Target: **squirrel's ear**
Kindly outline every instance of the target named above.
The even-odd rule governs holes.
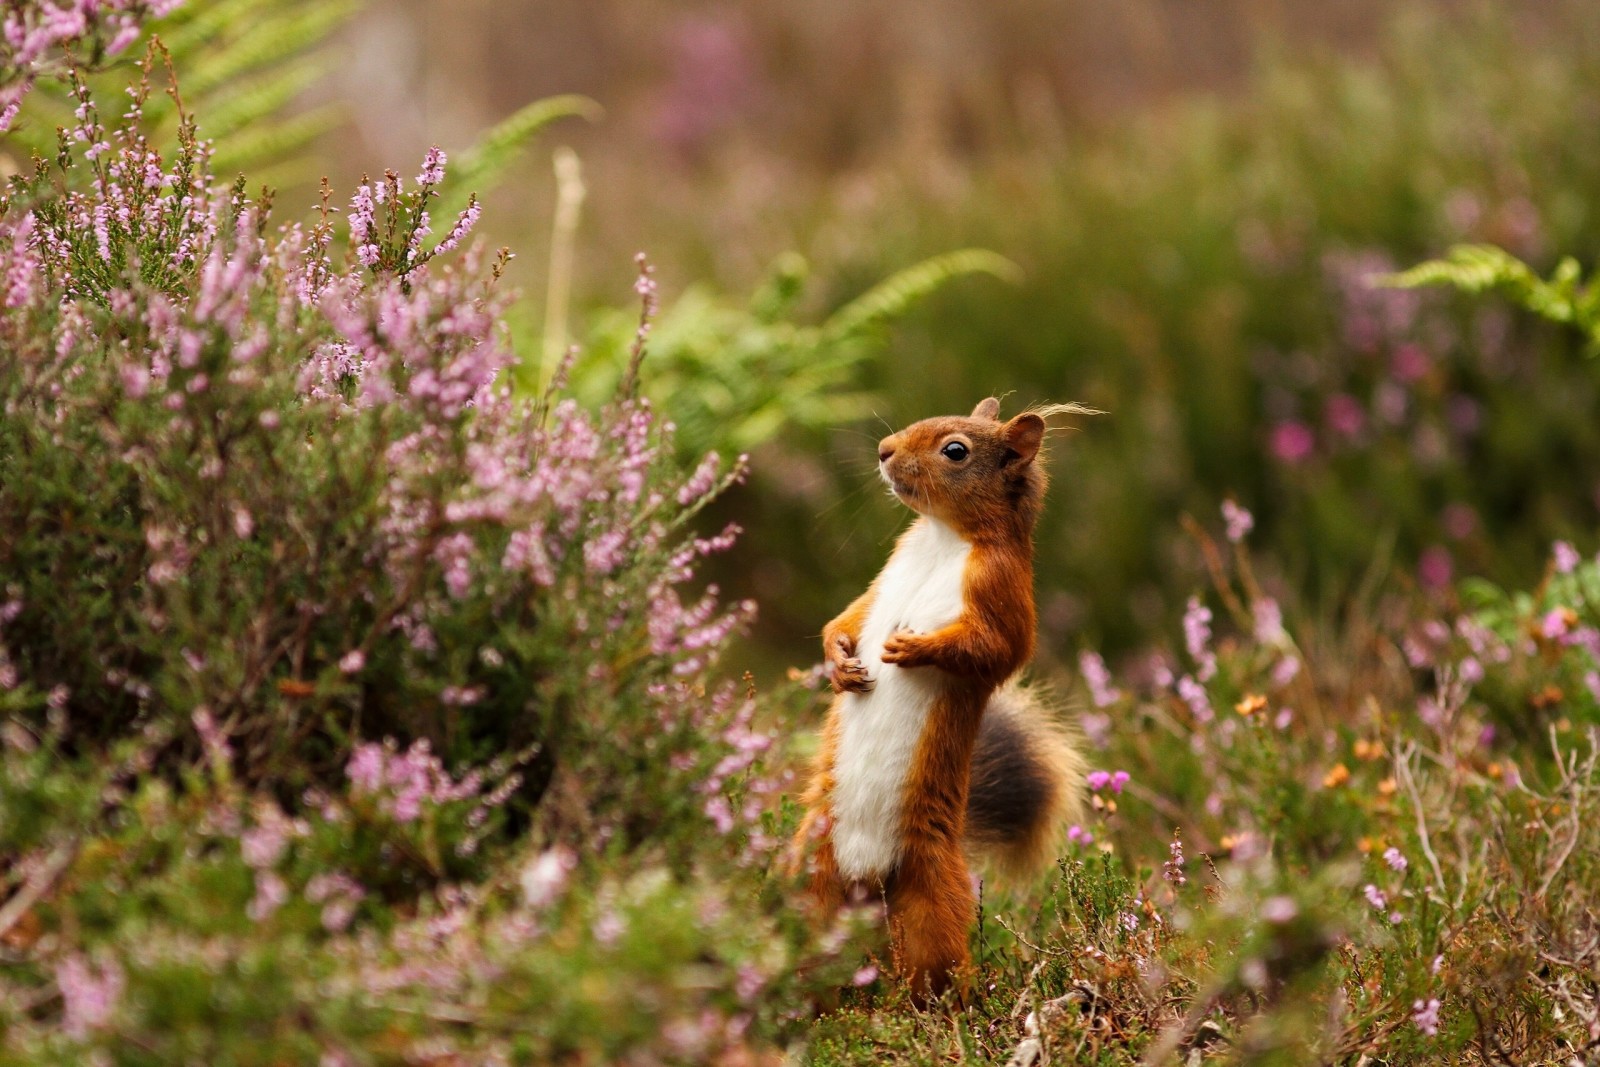
[[[990,397],[981,401],[972,412],[971,418],[998,421],[999,417],[1000,405],[998,399]]]
[[[1041,446],[1046,430],[1045,422],[1041,416],[1032,412],[1023,412],[1005,424],[1002,433],[1009,452],[1008,463],[1013,459],[1019,460],[1023,466],[1029,463],[1035,458]]]

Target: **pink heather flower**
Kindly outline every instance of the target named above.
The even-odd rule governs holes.
[[[1279,687],[1287,686],[1298,675],[1302,665],[1298,657],[1291,654],[1285,654],[1274,666],[1271,673],[1271,679],[1274,684]]]
[[[422,168],[416,179],[418,185],[437,185],[443,181],[445,174],[446,154],[436,146],[432,146],[427,151]]]
[[[264,921],[277,911],[289,898],[288,887],[278,875],[269,871],[258,871],[256,877],[256,893],[246,910],[248,917],[253,921],[258,923]]]
[[[704,805],[704,811],[707,816],[712,819],[719,833],[726,834],[732,830],[735,824],[734,818],[731,806],[725,797],[718,795],[707,799]]]
[[[678,504],[686,507],[698,502],[709,494],[715,486],[721,463],[719,454],[713,451],[707,453],[689,479],[680,489],[677,495]]]
[[[1548,612],[1542,620],[1540,629],[1543,637],[1549,640],[1556,640],[1567,634],[1569,630],[1568,618],[1566,609],[1556,608]]]
[[[1202,723],[1210,722],[1215,716],[1207,693],[1203,686],[1190,675],[1184,675],[1177,683],[1178,695],[1188,706],[1196,721]]]
[[[1229,498],[1222,503],[1221,510],[1226,526],[1226,536],[1230,542],[1239,543],[1250,533],[1254,525],[1254,519],[1252,513]]]
[[[1086,776],[1086,781],[1091,791],[1097,792],[1106,787],[1111,779],[1111,773],[1103,770],[1090,771]]]
[[[376,743],[362,742],[355,745],[345,770],[346,776],[355,790],[362,793],[376,793],[381,786],[384,778],[386,755],[384,747]]]
[[[1587,671],[1584,676],[1584,682],[1593,699],[1600,703],[1600,671]]]
[[[241,855],[248,866],[258,870],[270,868],[276,864],[286,850],[289,834],[287,820],[279,813],[276,818],[268,817],[263,823],[245,831],[240,837]]]
[[[612,947],[626,930],[626,921],[612,907],[606,907],[592,925],[592,933],[598,943],[604,947]]]
[[[1460,661],[1458,672],[1460,679],[1468,685],[1474,685],[1482,681],[1485,676],[1485,670],[1480,661],[1475,657],[1467,656]]]
[[[1197,676],[1202,683],[1214,676],[1217,668],[1216,657],[1210,650],[1212,612],[1202,604],[1198,597],[1192,596],[1188,602],[1183,619],[1183,626],[1187,651],[1198,666]]]
[[[1261,597],[1252,603],[1252,612],[1254,619],[1254,633],[1257,640],[1263,644],[1276,645],[1283,641],[1287,636],[1283,626],[1282,611],[1276,600],[1270,597]]]
[[[1169,859],[1163,863],[1163,878],[1174,886],[1180,887],[1186,884],[1187,879],[1184,873],[1185,857],[1180,834],[1176,829],[1169,847]]]
[[[622,529],[614,529],[605,532],[595,539],[585,544],[584,553],[585,566],[591,573],[601,575],[609,574],[625,563],[626,555],[627,530]]]
[[[1112,683],[1111,675],[1102,657],[1094,651],[1086,650],[1080,653],[1079,660],[1080,670],[1096,707],[1104,707],[1112,705],[1121,699],[1122,693]]]
[[[55,978],[63,999],[62,1029],[71,1039],[84,1040],[94,1030],[104,1027],[113,1015],[125,986],[124,973],[115,959],[108,959],[98,967],[91,966],[82,954],[72,954],[61,959],[56,966]]]
[[[1069,842],[1087,847],[1093,843],[1093,834],[1078,824],[1073,824],[1068,827],[1067,838]]]
[[[858,987],[867,985],[877,979],[880,973],[878,967],[870,964],[858,969],[852,977],[851,984]]]
[[[523,868],[519,880],[525,904],[531,909],[541,909],[552,903],[560,896],[572,871],[577,867],[577,855],[565,846],[555,846],[543,852]]]
[[[1408,384],[1414,383],[1427,376],[1432,364],[1431,357],[1423,347],[1414,343],[1406,343],[1397,347],[1391,359],[1391,372],[1398,381]]]
[[[1384,910],[1387,906],[1387,896],[1373,884],[1369,883],[1363,887],[1363,893],[1368,904],[1375,910]]]
[[[1346,438],[1355,438],[1362,433],[1366,425],[1366,411],[1359,401],[1347,394],[1339,393],[1328,397],[1324,404],[1324,422],[1335,435]]]
[[[1292,723],[1294,713],[1292,708],[1285,707],[1279,710],[1274,718],[1274,728],[1280,731],[1286,730]]]
[[[1269,446],[1272,453],[1279,462],[1290,465],[1299,465],[1312,455],[1315,443],[1311,430],[1301,422],[1290,420],[1278,424],[1270,431]]]
[[[340,658],[338,665],[341,672],[348,675],[358,673],[364,668],[366,660],[365,653],[359,649],[353,649]]]
[[[1453,561],[1450,552],[1442,546],[1434,545],[1424,550],[1418,562],[1418,577],[1423,586],[1431,590],[1442,590],[1450,584],[1453,574]]]
[[[454,249],[475,226],[481,215],[481,206],[474,194],[469,200],[468,206],[459,214],[451,229],[432,251],[434,255],[445,253]]]
[[[1439,1012],[1441,1005],[1438,998],[1430,998],[1425,1002],[1420,999],[1414,1001],[1411,1017],[1412,1021],[1425,1036],[1436,1036],[1439,1028]]]
[[[1129,782],[1131,777],[1129,773],[1122,770],[1118,770],[1111,775],[1110,782],[1110,786],[1113,793],[1120,794],[1125,786]]]
[[[1408,861],[1404,855],[1397,847],[1391,846],[1383,854],[1383,859],[1390,868],[1398,872],[1404,872],[1408,866]]]
[[[1556,541],[1553,547],[1553,554],[1556,571],[1561,574],[1569,574],[1578,566],[1581,561],[1580,555],[1570,543],[1565,541]]]
[[[1263,919],[1269,923],[1276,925],[1281,925],[1293,920],[1298,913],[1297,903],[1290,897],[1279,895],[1268,898],[1262,902],[1260,913]]]

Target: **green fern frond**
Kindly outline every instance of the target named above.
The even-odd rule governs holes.
[[[250,27],[249,32],[235,37],[227,47],[214,52],[204,51],[192,58],[187,69],[180,68],[186,93],[205,96],[239,78],[305,53],[323,42],[357,10],[357,5],[347,0],[325,0],[316,4],[298,4],[278,15],[264,19]]]
[[[331,57],[315,53],[293,60],[257,78],[218,93],[208,104],[205,114],[200,117],[203,128],[236,131],[249,129],[283,112],[308,88],[327,72],[332,64]]]
[[[213,160],[213,170],[220,175],[244,173],[250,176],[253,187],[264,183],[276,187],[286,184],[291,180],[315,180],[317,163],[304,159],[302,150],[338,126],[342,118],[341,110],[333,104],[304,113],[262,124],[259,128],[242,130],[218,144]]]
[[[332,125],[332,108],[296,115],[296,101],[330,65],[327,42],[361,7],[363,0],[189,0],[171,14],[147,26],[147,36],[158,36],[172,59],[187,110],[201,121],[202,135],[215,144],[217,165],[222,174],[240,168],[253,170],[253,181],[265,178],[265,171],[287,176],[296,165],[289,158]],[[61,84],[45,83],[29,96],[18,128],[9,135],[7,147],[14,158],[53,154],[56,126],[70,124],[72,107]],[[90,79],[103,99],[109,98],[106,90],[138,80],[134,56],[144,54],[138,45],[123,58]],[[144,107],[145,121],[158,141],[170,138],[176,119],[174,104],[160,91],[152,94]]]
[[[894,319],[954,278],[971,274],[984,273],[1015,284],[1023,278],[1021,268],[1006,258],[986,249],[962,249],[932,257],[895,273],[837,311],[822,326],[823,340],[833,342],[856,336],[878,324]]]
[[[581,95],[569,94],[550,97],[528,104],[485,132],[473,146],[457,154],[448,173],[442,196],[441,216],[464,207],[469,195],[474,192],[481,195],[503,178],[522,150],[538,132],[559,119],[577,115],[596,122],[604,110],[596,101]]]
[[[1586,283],[1579,263],[1569,256],[1562,259],[1548,279],[1541,278],[1527,264],[1502,249],[1488,245],[1461,245],[1451,248],[1443,259],[1427,261],[1401,273],[1384,277],[1381,283],[1400,288],[1446,286],[1471,294],[1498,293],[1524,309],[1550,321],[1577,328],[1585,335],[1590,355],[1600,352],[1600,285],[1592,274]]]

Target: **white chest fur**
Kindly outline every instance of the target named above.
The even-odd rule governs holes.
[[[856,651],[875,686],[869,693],[846,694],[839,708],[841,728],[834,769],[832,842],[839,869],[849,879],[887,876],[899,860],[901,847],[901,812],[908,773],[933,700],[937,697],[938,676],[932,667],[904,668],[882,663],[884,641],[896,631],[929,632],[954,622],[962,612],[964,573],[971,546],[948,525],[923,516],[903,536],[879,578]]]

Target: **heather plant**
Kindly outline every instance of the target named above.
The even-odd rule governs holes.
[[[638,318],[622,388],[593,410],[553,390],[531,398],[514,390],[499,281],[506,258],[468,245],[479,204],[433,222],[448,160],[432,149],[414,178],[391,172],[359,184],[340,216],[331,188],[309,222],[274,223],[270,196],[216,182],[198,125],[186,112],[167,152],[144,131],[158,52],[152,48],[112,121],[75,67],[66,70],[76,114],[54,157],[11,179],[0,203],[0,349],[0,705],[6,713],[0,851],[4,853],[4,1063],[91,1056],[123,1062],[394,1062],[444,1054],[532,1061],[651,1048],[685,1062],[785,1025],[774,993],[828,977],[838,937],[820,950],[767,875],[787,826],[753,691],[717,678],[711,667],[750,612],[694,580],[701,560],[732,545],[736,530],[698,537],[694,517],[742,472],[742,460],[679,465],[669,424],[637,393],[656,285],[641,259]]]

